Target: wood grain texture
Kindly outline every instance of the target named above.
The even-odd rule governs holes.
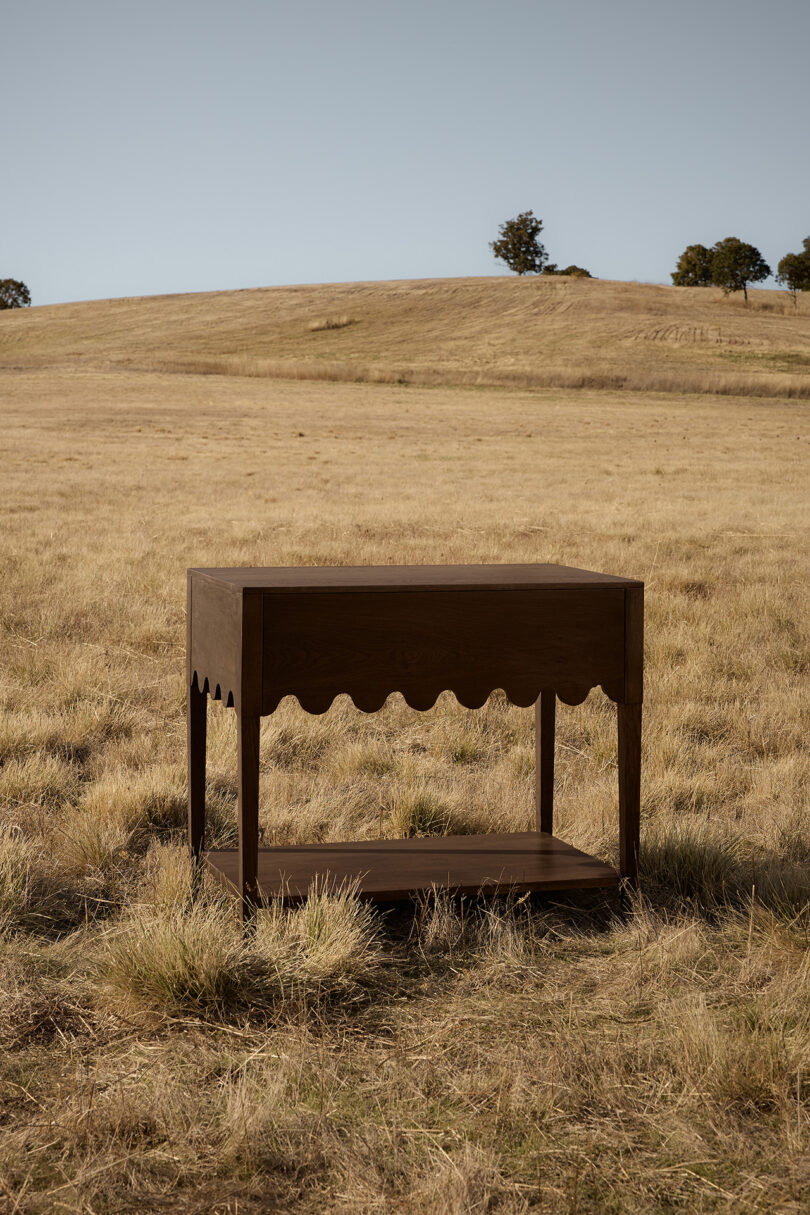
[[[188,642],[189,833],[192,852],[203,846],[205,762],[205,695],[221,696],[236,708],[238,721],[239,851],[207,855],[240,895],[244,918],[249,918],[263,893],[277,894],[287,882],[300,898],[315,876],[328,872],[337,882],[357,876],[367,897],[391,900],[434,885],[465,892],[509,886],[526,890],[617,884],[617,872],[552,837],[556,699],[577,705],[597,683],[619,704],[619,799],[621,876],[634,883],[638,873],[641,713],[643,681],[643,584],[638,581],[553,565],[204,569],[189,571]],[[259,716],[273,711],[284,696],[295,695],[308,712],[324,712],[338,694],[348,693],[365,712],[380,708],[390,692],[401,692],[412,707],[426,710],[446,688],[469,708],[479,707],[499,687],[518,706],[537,702],[537,832],[446,840],[385,841],[258,850]]]
[[[263,641],[263,599],[261,591],[251,588],[242,590],[241,611],[241,666],[238,693],[236,699],[238,708],[244,716],[259,717],[262,712],[262,663]]]
[[[536,750],[535,781],[536,814],[537,828],[540,832],[551,833],[553,829],[554,775],[556,709],[556,697],[554,692],[546,690],[542,692],[535,709],[535,746]]]
[[[344,591],[406,592],[410,590],[478,590],[482,589],[511,590],[576,586],[637,587],[642,585],[638,580],[550,563],[522,564],[500,564],[376,566],[279,567],[204,568],[192,569],[189,573],[239,589],[248,587],[274,590],[281,593]]]
[[[551,836],[534,831],[499,835],[437,837],[293,846],[259,850],[258,881],[261,901],[278,896],[292,902],[304,899],[316,878],[334,890],[359,878],[361,897],[381,901],[401,899],[436,888],[467,894],[500,890],[553,890],[617,886],[619,879],[614,869]],[[212,851],[205,854],[210,869],[236,893],[240,892],[236,851]]]
[[[621,875],[632,887],[638,884],[638,859],[640,836],[640,795],[642,703],[617,705],[618,725],[619,833]]]
[[[643,697],[644,609],[644,589],[642,585],[625,589],[625,649],[624,700],[630,703],[642,702]]]
[[[242,666],[242,591],[225,582],[199,577],[197,571],[191,570],[190,575],[189,678],[190,684],[195,676],[201,689],[210,693],[213,699],[221,699],[231,706],[238,704],[241,688]]]
[[[204,845],[206,753],[207,737],[207,695],[199,689],[195,680],[187,690],[187,748],[188,770],[188,818],[189,840],[192,856],[197,859]]]
[[[389,694],[399,691],[414,709],[430,709],[441,692],[449,688],[466,708],[481,707],[493,690],[501,687],[514,704],[526,706],[535,702],[542,688],[558,688],[562,696],[584,697],[593,685],[624,679],[624,588],[567,586],[560,588],[511,590],[413,590],[406,594],[307,592],[280,595],[266,590],[264,597],[263,713],[272,712],[284,696],[294,694],[309,713],[323,713],[338,694],[349,693],[357,707],[368,712],[379,709]]]
[[[248,920],[259,900],[257,880],[260,723],[260,718],[238,716],[237,721],[238,778],[238,821],[239,839],[238,860],[238,888],[241,896],[243,919]]]

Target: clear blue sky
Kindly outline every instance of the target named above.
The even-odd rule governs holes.
[[[0,126],[4,179],[0,202],[0,276],[24,279],[36,303],[309,282],[480,275],[503,273],[488,247],[502,221],[530,208],[544,221],[543,241],[555,263],[579,262],[600,277],[666,283],[682,248],[732,235],[756,244],[772,266],[810,234],[810,0],[368,0],[5,0],[0,17],[5,92]]]

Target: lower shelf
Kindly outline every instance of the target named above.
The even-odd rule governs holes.
[[[522,832],[518,833],[384,840],[275,847],[259,851],[258,878],[261,900],[280,896],[291,903],[304,899],[316,878],[333,890],[358,879],[360,896],[377,901],[395,901],[435,887],[465,894],[510,889],[519,891],[617,887],[620,875],[613,868],[546,833]],[[206,863],[221,882],[240,893],[237,850],[212,850],[205,853]]]

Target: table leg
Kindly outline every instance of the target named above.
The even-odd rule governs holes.
[[[199,689],[195,680],[188,689],[187,712],[188,754],[188,821],[190,850],[193,858],[198,859],[204,847],[205,809],[206,746],[207,736],[207,694]]]
[[[620,874],[634,888],[638,882],[638,860],[640,825],[641,724],[642,718],[642,703],[618,703],[618,715],[619,818],[620,840]]]
[[[553,812],[556,694],[553,690],[543,691],[535,707],[536,727],[535,734],[536,756],[536,771],[535,786],[537,829],[542,832],[553,833]]]
[[[238,817],[239,839],[239,877],[242,900],[242,918],[244,923],[251,919],[258,903],[258,822],[260,718],[240,715],[237,719],[238,749]]]

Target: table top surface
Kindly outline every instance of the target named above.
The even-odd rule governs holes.
[[[554,564],[464,564],[458,565],[259,567],[225,568],[192,568],[189,573],[238,589],[250,588],[278,592],[340,592],[363,591],[398,592],[412,590],[516,590],[582,588],[622,588],[644,586],[639,580]]]

